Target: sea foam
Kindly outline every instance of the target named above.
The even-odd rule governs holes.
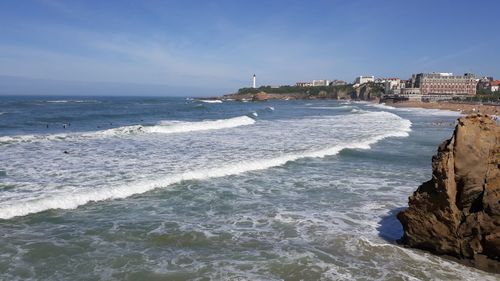
[[[47,103],[101,103],[97,100],[47,100],[49,101],[44,101]]]
[[[413,114],[420,115],[429,116],[427,115],[440,116],[460,116],[464,115],[461,112],[441,109],[432,109],[420,108],[410,107],[407,107],[403,108],[396,108],[397,111],[413,113]]]
[[[54,134],[48,135],[26,135],[6,136],[0,137],[0,144],[7,144],[27,142],[52,141],[74,140],[99,138],[118,137],[122,137],[137,134],[152,133],[169,134],[211,130],[225,129],[254,124],[256,122],[253,118],[246,116],[240,116],[226,119],[214,120],[208,120],[196,122],[170,121],[161,121],[156,125],[150,126],[136,125],[119,127],[105,130],[83,133]]]
[[[411,121],[397,117],[398,125],[394,130],[385,132],[379,135],[366,138],[362,141],[336,145],[322,149],[286,154],[281,156],[229,164],[218,167],[207,169],[199,169],[162,177],[154,180],[146,180],[120,185],[100,188],[89,190],[82,190],[71,192],[60,192],[51,194],[45,197],[28,200],[17,200],[2,204],[3,205],[0,209],[0,219],[9,219],[18,216],[22,216],[51,209],[72,209],[90,202],[124,198],[137,194],[139,194],[159,188],[163,188],[173,184],[191,180],[202,180],[239,174],[252,171],[256,171],[284,165],[289,162],[307,158],[321,158],[337,154],[344,149],[369,149],[371,145],[383,139],[390,137],[406,137],[411,130]],[[390,115],[390,117],[396,117],[395,115],[385,112],[372,112],[366,114]]]
[[[368,106],[377,108],[387,110],[393,110],[397,108],[390,106],[389,106],[384,103],[367,103],[366,105]]]
[[[201,102],[208,103],[222,103],[222,101],[220,100],[200,100]]]
[[[179,122],[163,121],[159,123],[159,125],[147,127],[144,127],[144,131],[152,133],[161,133],[165,134],[174,133],[179,133],[196,131],[213,130],[231,128],[248,125],[252,125],[256,122],[254,119],[247,116],[239,116],[239,117],[217,120],[210,120],[198,122]]]

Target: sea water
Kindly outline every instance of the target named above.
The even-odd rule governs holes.
[[[499,280],[496,276],[420,251],[401,247],[395,242],[403,233],[395,215],[407,206],[407,198],[420,184],[431,177],[431,157],[440,143],[450,136],[458,114],[454,112],[418,109],[397,109],[390,106],[342,101],[273,101],[258,103],[227,101],[217,103],[182,98],[26,97],[0,97],[0,280]]]

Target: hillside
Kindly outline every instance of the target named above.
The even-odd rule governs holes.
[[[302,99],[345,99],[368,100],[372,100],[378,98],[383,91],[380,85],[368,83],[356,88],[351,84],[336,86],[321,86],[309,87],[287,86],[274,87],[266,86],[262,86],[258,88],[240,88],[237,93],[224,95],[222,99],[249,100],[257,100],[259,101],[273,99],[285,100]]]

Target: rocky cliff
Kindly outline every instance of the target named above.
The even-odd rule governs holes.
[[[378,84],[372,83],[365,83],[358,87],[350,94],[350,98],[352,99],[359,100],[363,100],[367,101],[379,99],[383,93],[384,92],[384,88]]]
[[[307,100],[318,99],[350,99],[353,95],[357,98],[358,94],[353,94],[353,89],[351,85],[346,85],[342,86],[331,86],[309,87],[284,86],[276,88],[265,86],[256,89],[252,88],[242,88],[236,93],[224,95],[218,99],[228,99],[249,101],[250,100],[254,101],[275,100],[288,100],[303,99]]]
[[[485,115],[471,115],[459,119],[452,138],[444,142],[439,146],[437,154],[432,158],[432,179],[422,184],[409,199],[409,208],[397,215],[403,226],[404,234],[400,241],[408,246],[427,250],[437,254],[454,256],[464,262],[485,270],[500,273],[500,126]]]
[[[263,91],[253,95],[252,100],[255,101],[266,101],[270,98],[269,97],[267,93]]]

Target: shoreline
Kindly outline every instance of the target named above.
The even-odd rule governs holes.
[[[386,103],[386,105],[395,107],[400,108],[411,107],[415,108],[434,109],[446,110],[459,112],[463,114],[467,114],[478,113],[498,116],[500,112],[500,105],[494,105],[484,104],[476,103],[478,104],[468,103],[461,103],[439,102],[424,102],[404,101],[406,102]]]
[[[497,105],[493,104],[471,103],[464,103],[443,101],[435,102],[403,101],[398,102],[385,102],[384,104],[398,108],[414,108],[433,109],[455,111],[465,115],[477,113],[499,116],[500,114],[500,104]],[[256,98],[254,94],[230,94],[219,97],[202,98],[209,100],[221,100],[250,101],[284,100],[343,100],[356,101],[353,99],[342,99],[320,96],[321,97],[312,96],[302,93],[277,94],[275,93],[265,93],[265,96]],[[380,103],[379,99],[363,100],[364,101],[374,103]]]

